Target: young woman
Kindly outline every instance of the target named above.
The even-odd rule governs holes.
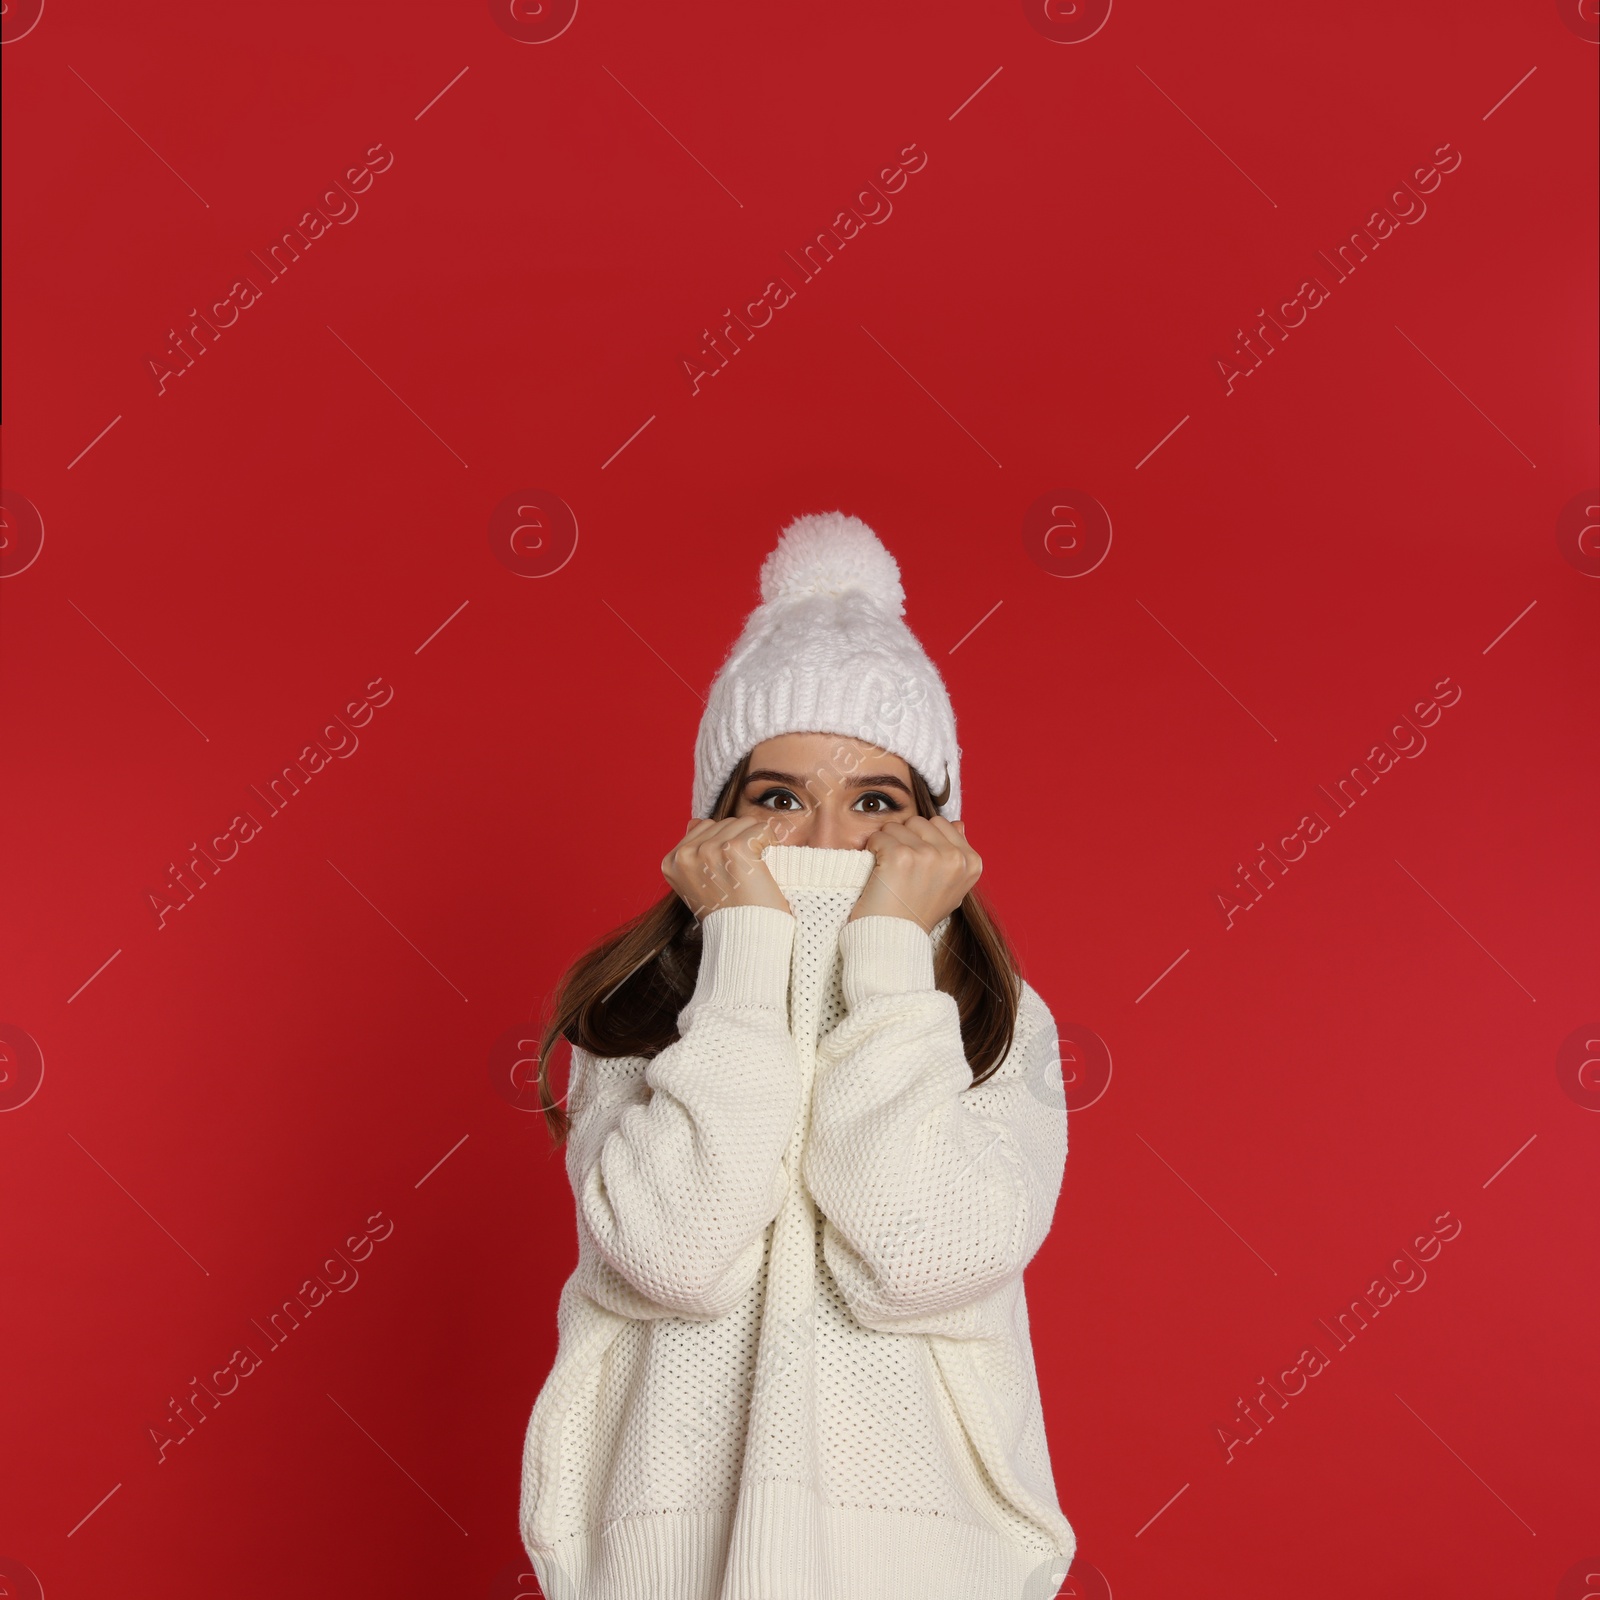
[[[540,1096],[574,1190],[580,1258],[559,1299],[557,1357],[528,1421],[520,1532],[548,1600],[1045,1600],[1058,1592],[1077,1542],[1056,1501],[1021,1279],[1052,1223],[1067,1152],[1066,1113],[1054,1023],[973,890],[983,864],[964,836],[954,718],[941,677],[905,624],[898,566],[866,525],[836,513],[792,522],[761,569],[761,599],[712,686],[696,744],[693,820],[661,865],[671,893],[581,958],[565,976],[540,1046]],[[563,1036],[572,1047],[565,1109],[550,1088],[550,1054]]]

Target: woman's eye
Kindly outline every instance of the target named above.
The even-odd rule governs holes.
[[[798,799],[792,792],[785,789],[774,789],[765,792],[757,800],[756,804],[772,809],[787,809],[789,808],[768,803],[780,800],[794,801],[798,805]]]
[[[873,814],[878,814],[881,810],[896,811],[901,808],[887,796],[879,792],[874,791],[863,795],[858,803],[873,801],[879,803],[874,808]]]

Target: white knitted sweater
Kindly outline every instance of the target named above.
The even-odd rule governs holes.
[[[1065,1577],[1077,1541],[1054,1493],[1021,1275],[1051,1226],[1067,1153],[1066,1113],[1054,1019],[1026,983],[1013,1047],[994,1076],[973,1088],[953,997],[934,988],[934,938],[907,917],[871,916],[845,923],[876,861],[871,852],[778,845],[764,857],[794,910],[727,906],[704,917],[698,985],[678,1017],[679,1039],[650,1060],[572,1054],[566,1163],[576,1201],[579,1260],[558,1301],[559,1351],[526,1429],[520,1508],[521,1536],[548,1600],[1049,1600]]]

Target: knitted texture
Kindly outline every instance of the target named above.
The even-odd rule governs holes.
[[[696,742],[692,816],[706,817],[735,766],[755,745],[784,733],[811,731],[849,735],[898,755],[923,776],[936,796],[949,780],[949,793],[939,812],[953,821],[961,815],[959,752],[953,711],[941,675],[903,619],[905,597],[896,560],[861,519],[834,512],[800,517],[788,525],[761,567],[761,604],[752,611],[709,691]]]
[[[524,1544],[548,1600],[1038,1600],[1056,1595],[1077,1543],[1055,1495],[1030,1338],[1022,1271],[1048,1234],[1065,1169],[1067,1121],[1055,1026],[1047,1006],[1026,982],[1014,1043],[997,1072],[973,1087],[953,998],[934,988],[934,936],[904,917],[846,919],[876,861],[871,852],[778,846],[763,857],[793,908],[726,906],[704,917],[698,983],[678,1018],[679,1039],[650,1060],[573,1054],[566,1163],[576,1202],[578,1263],[559,1296],[557,1358],[532,1410],[525,1441],[520,1517]]]

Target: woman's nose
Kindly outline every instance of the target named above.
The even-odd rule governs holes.
[[[807,843],[816,848],[845,849],[855,847],[854,834],[850,819],[825,804],[817,809],[814,822]]]

